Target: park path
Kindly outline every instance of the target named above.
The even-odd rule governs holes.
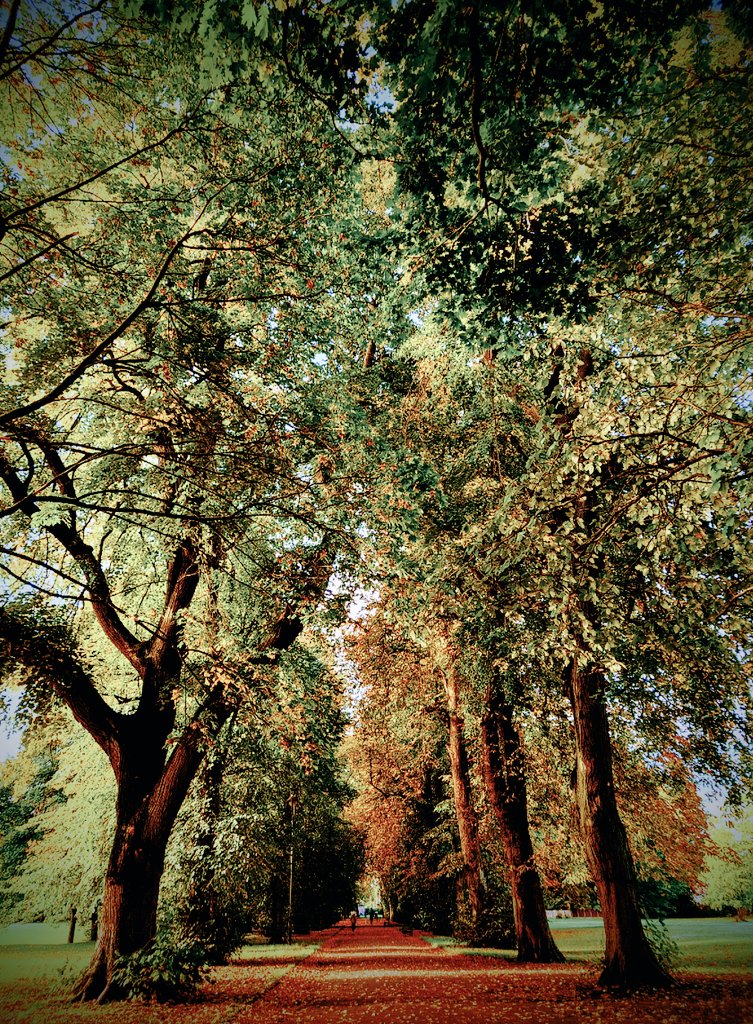
[[[431,947],[417,935],[405,935],[397,928],[360,919],[354,932],[347,922],[328,932],[318,950],[298,965],[244,1015],[238,1018],[238,1024],[342,1024],[361,1024],[379,1022],[386,1024],[441,1024],[453,1022],[490,1022],[489,1003],[501,986],[496,983],[505,972],[505,965],[486,960],[474,970],[471,959]]]
[[[495,958],[454,954],[444,949],[431,947],[417,935],[403,935],[399,928],[359,921],[354,933],[347,923],[319,935],[323,940],[317,951],[301,962],[259,1000],[238,1013],[232,1024],[463,1024],[629,1024],[653,1022],[664,1024],[743,1024],[752,1020],[750,981],[743,992],[731,991],[739,986],[718,986],[710,991],[686,990],[617,1000],[594,991],[588,979],[594,975],[583,965],[521,965]]]
[[[237,1024],[398,1024],[488,1024],[492,1021],[531,1021],[531,992],[521,991],[520,976],[514,978],[509,964],[494,959],[456,955],[427,944],[419,935],[404,935],[399,928],[360,920],[354,932],[347,922],[327,933],[319,950],[298,965],[245,1014],[237,1019]],[[546,973],[547,989],[554,974],[571,983],[561,968],[533,967],[534,973]]]

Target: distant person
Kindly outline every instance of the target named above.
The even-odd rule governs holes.
[[[370,925],[373,925],[375,916],[375,910],[372,906],[372,908],[370,908],[369,913]]]
[[[352,931],[355,931],[357,919],[357,914],[356,910],[352,910],[350,914],[350,918],[351,926]]]

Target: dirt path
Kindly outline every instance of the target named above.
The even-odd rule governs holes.
[[[589,982],[594,976],[581,965],[523,966],[495,958],[454,954],[431,947],[418,936],[404,936],[398,928],[360,921],[354,933],[347,924],[327,933],[319,950],[297,966],[258,1002],[238,1016],[234,1024],[403,1024],[553,1024],[557,1022],[589,1022],[691,1024],[753,1024],[753,980],[685,979],[686,984],[671,992],[620,999],[594,992]]]

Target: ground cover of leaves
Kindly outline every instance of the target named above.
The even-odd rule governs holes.
[[[93,944],[64,948],[63,969],[50,966],[62,960],[60,946],[39,946],[30,957],[29,947],[0,947],[0,1023],[5,1024],[190,1024],[231,1024],[301,960],[317,948],[316,942],[303,941],[293,946],[261,946],[245,947],[231,964],[213,969],[210,982],[202,987],[198,1000],[183,1004],[146,1004],[138,1002],[114,1003],[101,1006],[70,1004],[66,996],[67,988],[91,955]]]
[[[476,955],[454,955],[443,948],[430,946],[417,935],[403,935],[400,930],[360,922],[354,934],[347,928],[338,929],[248,1013],[239,1015],[236,1024],[368,1024],[518,1024],[553,1024],[557,1022],[601,1022],[617,1024],[660,1022],[664,1024],[750,1024],[753,1020],[753,976],[711,977],[684,973],[677,987],[667,992],[639,994],[619,999],[595,989],[593,967],[582,964],[519,966],[513,962]]]
[[[520,966],[508,960],[470,954],[457,955],[443,947],[429,945],[418,934],[404,935],[398,928],[360,922],[354,933],[347,925],[317,934],[310,945],[291,948],[246,950],[231,965],[215,970],[212,983],[204,987],[199,1002],[173,1006],[115,1005],[100,1007],[70,1005],[46,982],[34,977],[0,987],[1,1018],[8,1024],[186,1024],[337,1024],[521,1024],[592,1024],[753,1024],[753,973],[720,975],[679,972],[679,984],[669,991],[616,997],[595,989],[593,965],[582,964]]]

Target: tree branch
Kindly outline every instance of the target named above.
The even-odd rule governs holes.
[[[83,664],[68,626],[36,604],[16,602],[0,606],[0,667],[12,667],[19,663],[31,672],[36,680],[44,680],[52,691],[67,705],[78,722],[83,725],[109,757],[117,739],[122,716],[106,703],[98,691],[89,671]]]
[[[36,260],[41,258],[58,246],[63,244],[69,239],[75,237],[75,232],[70,233],[52,241],[48,245],[20,263],[15,265],[8,271],[0,276],[0,283],[20,272]]]
[[[120,618],[114,604],[106,576],[90,545],[86,543],[73,525],[58,523],[44,527],[65,548],[83,572],[90,595],[94,612],[103,630],[108,638],[142,676],[145,668],[140,652],[140,644]],[[5,456],[0,451],[0,476],[4,481],[19,509],[30,518],[39,510],[39,506],[29,495],[26,487]]]
[[[194,543],[187,538],[180,543],[168,568],[168,577],[164,607],[155,633],[148,645],[147,657],[156,663],[160,662],[175,646],[179,625],[177,619],[179,612],[188,608],[194,596],[199,580],[199,570]]]
[[[4,425],[38,410],[60,397],[75,381],[79,379],[118,338],[122,336],[149,306],[158,288],[183,244],[193,231],[189,231],[179,239],[169,251],[152,284],[146,295],[123,321],[104,339],[71,371],[63,379],[60,383],[44,396],[16,409],[0,415],[0,425]]]

